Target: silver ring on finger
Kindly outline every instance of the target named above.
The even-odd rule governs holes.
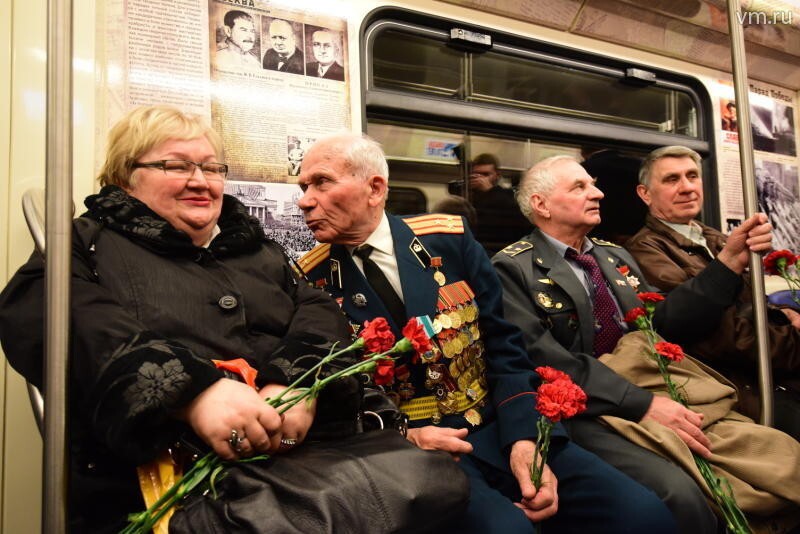
[[[297,443],[297,439],[293,438],[282,438],[280,441],[280,447],[283,448],[289,448],[295,446]]]
[[[240,433],[237,429],[232,429],[228,442],[230,446],[236,453],[240,453],[243,451],[242,444],[247,438],[245,431],[243,429]]]

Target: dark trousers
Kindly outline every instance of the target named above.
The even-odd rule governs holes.
[[[558,479],[559,508],[557,514],[541,524],[541,534],[571,533],[592,534],[673,534],[677,532],[674,519],[668,509],[654,493],[604,462],[594,455],[571,443],[551,447],[548,464]],[[518,483],[509,469],[499,469],[473,456],[461,457],[459,464],[469,477],[471,486],[469,506],[460,523],[453,526],[451,533],[498,534],[534,534],[536,527],[513,503],[520,500]]]
[[[715,534],[721,530],[716,517],[707,502],[702,491],[695,481],[680,468],[668,460],[629,441],[595,419],[574,419],[564,423],[574,442],[596,454],[607,462],[643,485],[653,490],[667,505],[675,517],[680,533]]]

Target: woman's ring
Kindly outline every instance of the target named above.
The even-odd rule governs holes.
[[[228,441],[231,448],[237,453],[242,452],[241,444],[247,439],[246,434],[243,430],[240,437],[240,433],[235,429],[231,429],[231,436]]]
[[[281,447],[287,447],[285,448],[291,447],[297,444],[297,439],[293,438],[281,438],[280,443]]]

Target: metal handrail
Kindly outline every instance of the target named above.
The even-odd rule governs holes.
[[[741,12],[740,0],[728,0],[727,4],[736,102],[740,157],[742,172],[742,188],[744,195],[745,218],[749,218],[757,212],[758,201],[754,175],[754,158],[750,117],[749,90],[743,31],[736,15]],[[761,408],[760,424],[772,426],[774,417],[773,410],[773,394],[771,361],[769,355],[766,303],[763,268],[760,255],[750,252],[750,272],[752,279],[752,295],[758,354],[759,383]]]
[[[48,0],[47,63],[46,164],[46,227],[45,238],[48,248],[45,263],[46,314],[45,319],[45,365],[44,380],[46,395],[44,406],[44,446],[42,528],[47,534],[58,534],[67,532],[67,507],[68,461],[66,445],[67,363],[63,355],[68,353],[70,287],[72,162],[72,0]]]
[[[45,220],[44,191],[41,189],[29,189],[23,193],[22,200],[22,207],[25,220],[37,250],[43,255],[45,254]],[[44,436],[44,400],[41,391],[30,382],[26,382],[27,390],[33,413],[40,435]]]

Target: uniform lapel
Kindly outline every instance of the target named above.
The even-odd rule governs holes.
[[[630,286],[626,278],[619,270],[624,264],[620,258],[612,254],[605,248],[595,245],[592,249],[592,254],[596,259],[599,266],[609,284],[611,290],[618,302],[623,314],[627,313],[631,309],[642,305],[637,297],[636,292]]]
[[[409,317],[434,314],[436,307],[439,287],[433,278],[433,271],[429,265],[424,265],[410,247],[416,236],[411,229],[402,219],[388,215],[391,230],[394,243],[394,250],[397,261],[406,312]]]
[[[341,273],[342,284],[341,291],[343,311],[349,316],[354,323],[361,324],[366,320],[371,320],[379,316],[385,317],[389,323],[393,324],[390,313],[381,300],[374,292],[368,284],[365,278],[352,259],[351,255],[343,245],[332,245],[330,255],[330,262],[339,262],[339,269]]]
[[[543,270],[547,276],[566,292],[574,304],[579,322],[583,351],[591,353],[594,335],[594,319],[591,311],[592,306],[586,291],[567,262],[557,254],[555,250],[541,234],[539,230],[533,232],[534,246],[532,257],[534,271]]]

